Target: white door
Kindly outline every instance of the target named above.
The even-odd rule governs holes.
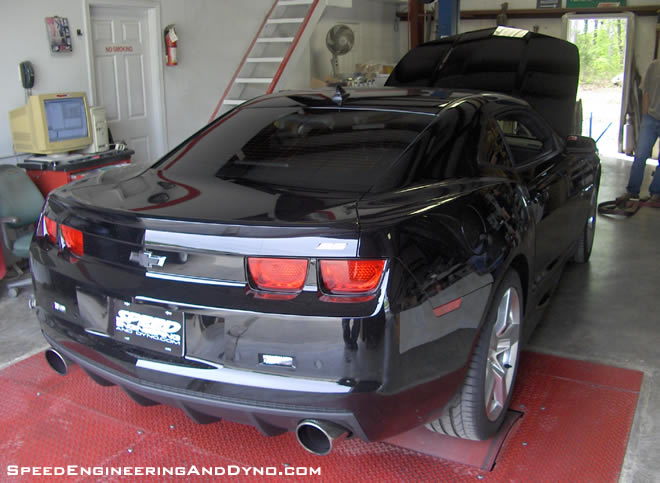
[[[153,99],[147,94],[154,79],[150,67],[149,35],[146,9],[120,7],[116,8],[92,7],[90,12],[92,37],[93,62],[95,74],[95,104],[105,106],[108,125],[115,142],[125,142],[135,153],[132,159],[133,163],[149,163],[154,161],[159,151],[157,143],[158,137],[157,129],[158,123],[153,119],[154,113]]]

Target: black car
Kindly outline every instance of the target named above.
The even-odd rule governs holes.
[[[117,168],[63,187],[49,196],[30,251],[36,299],[44,336],[54,348],[46,353],[50,364],[62,374],[73,360],[101,385],[117,384],[139,404],[169,403],[201,423],[224,419],[256,426],[267,436],[295,430],[302,445],[320,455],[330,451],[333,440],[348,433],[368,441],[381,440],[420,425],[460,438],[485,439],[499,429],[511,397],[520,351],[556,285],[566,260],[587,261],[591,252],[600,167],[593,139],[571,135],[578,65],[576,48],[566,42],[537,34],[491,29],[425,44],[411,51],[396,67],[385,89],[294,91],[254,98],[211,123],[150,167]]]

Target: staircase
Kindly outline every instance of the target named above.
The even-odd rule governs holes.
[[[310,37],[326,6],[326,0],[276,0],[266,15],[256,35],[211,116],[210,122],[218,115],[254,97],[273,92],[288,64],[294,65],[304,46],[308,44]]]

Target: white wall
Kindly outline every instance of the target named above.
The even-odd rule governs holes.
[[[164,68],[167,133],[169,147],[173,147],[206,123],[271,4],[269,0],[201,0],[187,1],[175,0],[160,0],[162,27],[174,22],[180,39],[178,51],[179,66]],[[0,0],[5,46],[0,52],[0,120],[0,163],[15,162],[7,114],[9,110],[23,105],[26,99],[18,77],[18,63],[28,59],[34,64],[36,79],[33,94],[60,91],[88,91],[88,74],[85,37],[78,37],[75,32],[80,28],[85,36],[83,21],[83,0]],[[73,53],[56,56],[50,54],[46,39],[45,17],[55,15],[68,18],[72,34]]]
[[[163,27],[174,22],[179,39],[177,53],[179,65],[174,67],[164,67],[164,74],[169,146],[173,147],[206,124],[245,53],[272,3],[268,0],[161,0],[161,14]]]
[[[332,70],[330,62],[331,55],[325,44],[325,38],[328,31],[334,25],[342,23],[347,25],[353,29],[355,36],[355,45],[349,53],[339,57],[339,70],[343,73],[354,73],[356,63],[362,63],[372,61],[394,64],[408,51],[407,28],[407,23],[401,21],[398,31],[395,30],[395,14],[397,5],[393,3],[385,3],[381,0],[354,0],[352,9],[328,7],[311,38],[310,44],[312,76],[322,79],[331,74]]]
[[[407,22],[400,22],[395,30],[395,15],[397,3],[378,0],[352,0],[352,8],[326,7],[323,16],[315,28],[308,43],[297,64],[286,69],[285,74],[278,86],[278,90],[302,88],[308,88],[312,78],[323,80],[331,75],[332,70],[330,62],[331,54],[325,44],[325,38],[329,29],[336,24],[347,24],[355,33],[355,45],[349,53],[339,57],[339,72],[346,74],[354,73],[355,64],[373,61],[390,64],[394,64],[408,51],[408,35]],[[349,6],[350,2],[338,3],[334,3]]]
[[[82,2],[73,0],[34,0],[26,1],[0,0],[0,9],[2,13],[4,46],[0,51],[0,118],[0,161],[14,161],[5,157],[13,153],[8,120],[8,110],[22,106],[25,102],[25,95],[18,76],[18,65],[21,61],[30,60],[34,66],[36,80],[33,93],[44,93],[56,91],[87,91],[87,74],[84,38],[75,36],[76,29],[83,29],[83,15]],[[44,17],[56,15],[68,18],[72,33],[73,53],[67,54],[51,55],[48,45]]]
[[[372,0],[328,0],[329,5],[325,10],[321,19],[314,30],[297,65],[288,67],[277,90],[301,88],[308,88],[312,78],[323,80],[331,75],[332,70],[330,62],[331,54],[325,44],[326,35],[329,29],[337,24],[347,24],[355,33],[355,45],[349,53],[339,57],[339,71],[344,74],[354,73],[356,63],[374,62],[394,64],[408,51],[408,27],[406,22],[395,22],[396,8],[401,5],[394,1]],[[332,6],[333,4],[342,6],[343,8]]]
[[[271,4],[270,0],[155,0],[161,4],[161,27],[174,22],[180,38],[178,56],[180,64],[175,67],[164,67],[165,98],[168,145],[173,147],[206,123]],[[86,92],[88,87],[85,37],[76,36],[76,29],[83,29],[83,0],[0,0],[5,46],[0,52],[0,156],[0,162],[15,162],[6,112],[24,104],[24,93],[18,78],[18,63],[24,60],[33,62],[36,75],[34,93],[81,90]],[[328,29],[336,23],[347,23],[356,29],[357,38],[353,51],[340,59],[340,71],[353,72],[355,62],[373,61],[395,63],[407,50],[407,22],[401,22],[397,33],[394,26],[396,3],[377,0],[353,0],[353,9],[328,7],[296,68],[278,88],[296,88],[309,86],[310,74],[322,78],[330,73],[330,54],[325,46],[325,36]],[[67,17],[72,31],[73,53],[55,56],[50,54],[47,44],[44,17],[54,15]],[[652,56],[656,17],[637,17],[636,48],[637,67],[643,72]],[[538,24],[542,33],[561,36],[561,19],[532,20],[512,18],[511,25],[530,29]],[[491,8],[499,8],[500,0],[463,0],[460,7],[464,10]],[[462,21],[459,28],[463,31],[492,26],[495,21]],[[535,0],[511,0],[510,9],[535,7]],[[629,5],[653,4],[651,0],[628,0]]]

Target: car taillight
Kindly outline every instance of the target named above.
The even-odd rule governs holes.
[[[260,290],[279,292],[297,292],[301,291],[304,285],[307,274],[308,259],[264,258],[248,257],[247,261],[250,276],[256,288]]]
[[[57,223],[53,220],[46,216],[44,216],[44,228],[45,234],[52,243],[57,243]]]
[[[331,294],[338,295],[344,295],[367,294],[374,291],[379,286],[385,266],[385,260],[320,260],[320,270],[324,291]]]
[[[69,250],[73,253],[80,256],[84,255],[84,239],[82,231],[65,225],[61,225],[61,232],[64,243]]]

